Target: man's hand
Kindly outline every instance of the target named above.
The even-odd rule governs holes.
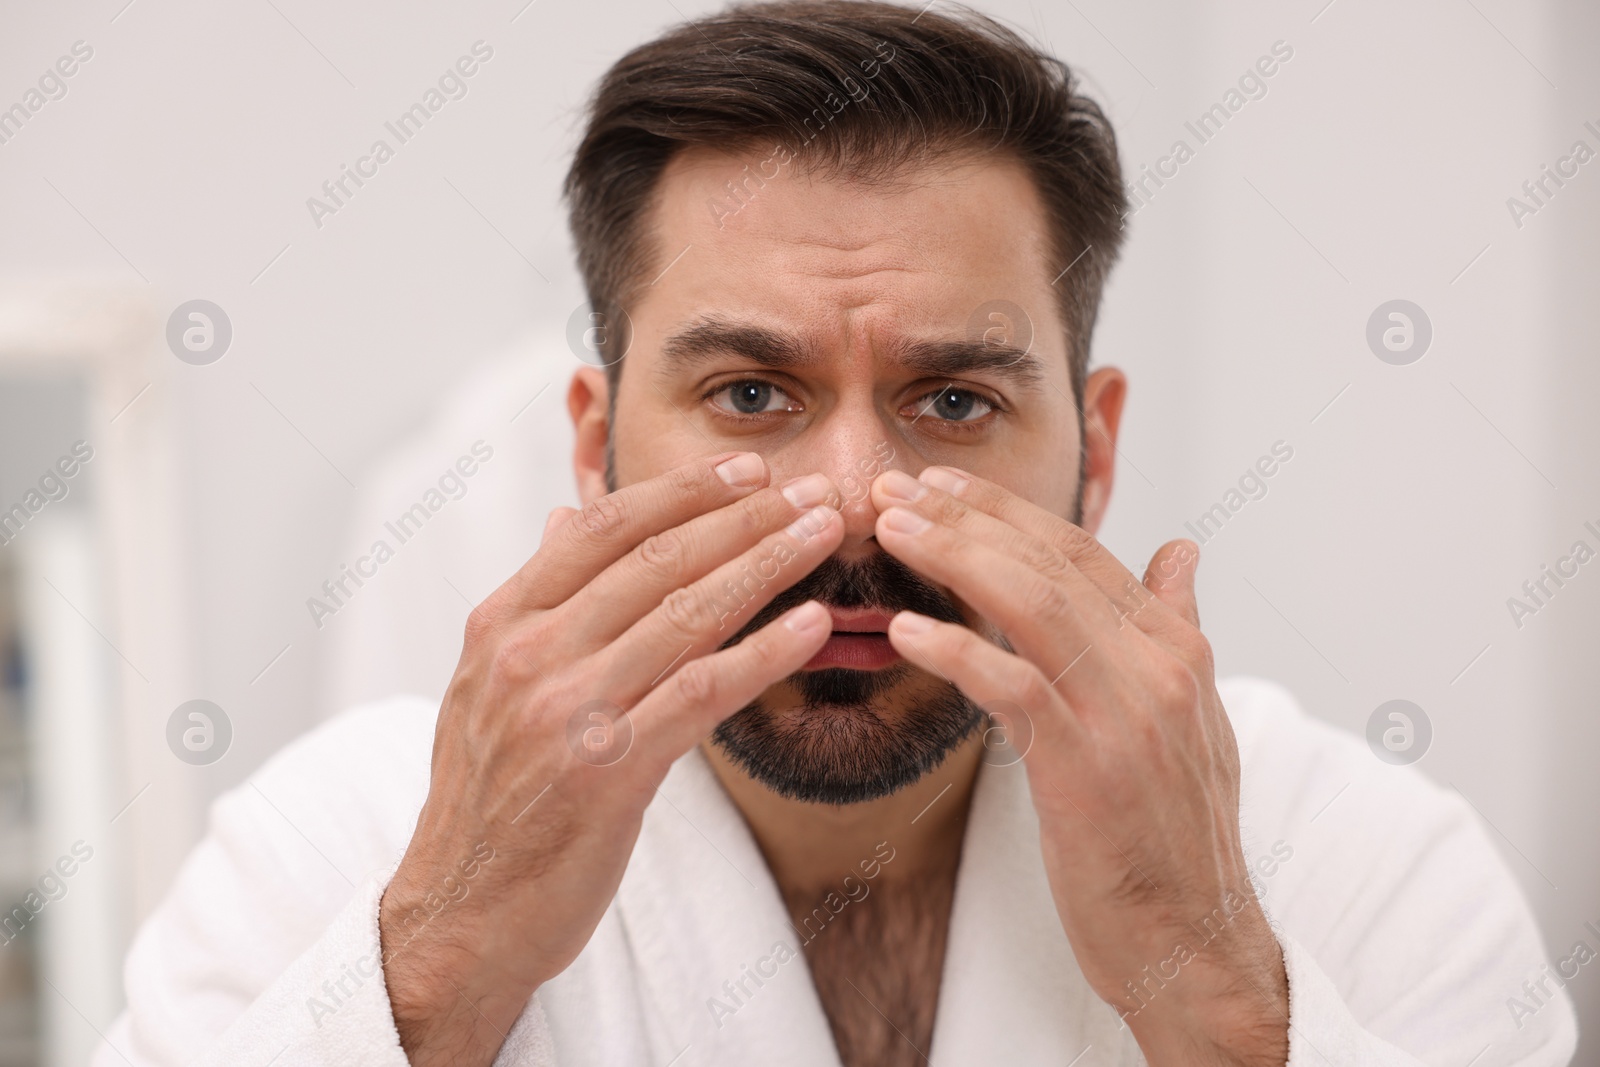
[[[716,651],[754,612],[833,553],[844,529],[837,512],[820,504],[835,488],[818,474],[772,490],[764,462],[751,452],[702,460],[612,494],[582,509],[553,512],[539,552],[470,615],[461,659],[443,702],[436,731],[429,793],[412,839],[379,908],[385,978],[402,1045],[413,1064],[489,1064],[535,989],[570,964],[590,938],[621,881],[647,806],[672,763],[768,686],[799,669],[827,640],[831,627],[826,610],[814,602],[798,607],[729,649]],[[725,582],[741,589],[733,610]]]
[[[901,612],[890,625],[890,640],[907,660],[943,676],[980,704],[1002,702],[1019,707],[1032,725],[1025,759],[1055,903],[1080,966],[1097,994],[1120,1011],[1152,1064],[1283,1064],[1287,1056],[1287,985],[1281,950],[1251,887],[1239,831],[1239,755],[1215,682],[1210,646],[1200,631],[1193,583],[1198,551],[1190,541],[1173,541],[1157,551],[1141,583],[1086,531],[994,485],[952,468],[932,467],[915,479],[900,471],[888,471],[873,483],[879,544],[921,574],[947,587],[1004,635],[1014,654],[967,628]]]

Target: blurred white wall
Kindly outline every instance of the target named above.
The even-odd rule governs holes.
[[[1459,789],[1491,824],[1560,955],[1600,916],[1600,726],[1595,725],[1600,565],[1587,567],[1518,629],[1505,602],[1600,520],[1597,337],[1600,162],[1588,163],[1519,227],[1505,204],[1580,139],[1600,151],[1600,12],[1581,0],[1278,0],[1031,3],[1000,0],[979,5],[1035,34],[1078,69],[1117,125],[1130,178],[1167,151],[1278,40],[1294,55],[1137,213],[1101,319],[1096,359],[1125,366],[1134,383],[1107,543],[1132,564],[1207,510],[1279,439],[1294,457],[1203,549],[1201,607],[1223,671],[1259,673],[1287,683],[1317,715],[1360,732],[1379,703],[1405,697],[1425,709],[1435,733],[1421,770]],[[205,802],[333,708],[341,619],[314,627],[304,601],[349,558],[354,508],[449,392],[517,339],[532,337],[534,378],[555,382],[503,434],[564,419],[565,320],[582,299],[557,194],[585,95],[609,62],[665,25],[715,6],[678,0],[419,4],[109,0],[0,8],[0,109],[16,101],[81,40],[93,54],[0,150],[0,286],[77,279],[144,290],[162,319],[181,302],[202,297],[226,310],[234,338],[220,362],[192,367],[152,338],[145,393],[118,420],[168,419],[178,511],[170,518],[189,621],[184,664],[151,684],[172,703],[202,696],[227,709],[236,733],[227,757],[205,768],[170,761],[156,714],[127,742],[165,770],[126,821],[171,842],[158,869],[141,874],[134,908],[142,914],[199,826]],[[478,40],[494,52],[453,100],[336,214],[314,222],[306,204]],[[1433,324],[1430,350],[1408,367],[1380,362],[1365,340],[1370,313],[1393,298],[1420,304]],[[1586,969],[1570,988],[1588,1031],[1600,1031],[1600,980]],[[468,605],[452,596],[426,607],[456,627]],[[481,598],[490,579],[475,574],[461,591]],[[519,493],[505,478],[483,492]]]

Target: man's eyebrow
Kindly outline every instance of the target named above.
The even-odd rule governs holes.
[[[705,319],[669,336],[662,344],[661,372],[668,374],[731,355],[769,369],[789,369],[813,363],[818,359],[815,351],[797,337],[759,326]],[[953,378],[980,372],[1008,379],[1016,386],[1035,392],[1046,380],[1038,358],[1027,349],[980,339],[912,340],[895,345],[889,356],[899,365],[928,378]]]
[[[767,328],[745,324],[732,324],[717,320],[704,320],[670,335],[663,343],[661,350],[663,372],[682,370],[729,355],[743,358],[768,369],[783,369],[811,362],[814,356],[799,339]]]
[[[1038,358],[1028,349],[980,339],[964,340],[908,341],[897,348],[896,357],[903,366],[917,371],[927,377],[958,377],[966,374],[985,373],[1008,379],[1016,386],[1032,391],[1038,390],[1046,379]]]

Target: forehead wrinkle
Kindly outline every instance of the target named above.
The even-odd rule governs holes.
[[[877,274],[939,274],[949,270],[949,265],[939,263],[939,253],[947,244],[936,235],[920,242],[910,240],[901,232],[877,224],[850,229],[835,223],[811,226],[803,233],[792,232],[793,221],[786,220],[782,226],[755,228],[748,234],[754,241],[785,250],[778,257],[779,269],[831,280],[867,279]]]
[[[945,273],[925,251],[919,252],[900,241],[871,240],[857,247],[846,248],[823,240],[785,238],[774,238],[776,243],[787,247],[786,253],[778,256],[772,266],[786,274],[836,283],[888,284],[890,279],[902,277],[916,278]],[[877,297],[873,294],[863,298],[869,301]]]

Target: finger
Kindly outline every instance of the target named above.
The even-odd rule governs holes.
[[[895,649],[910,662],[929,670],[956,686],[973,701],[1000,718],[1006,703],[1021,708],[1028,721],[1024,724],[1006,724],[1006,730],[1025,738],[1048,737],[1051,746],[1080,735],[1081,721],[1036,665],[1010,653],[963,626],[938,621],[914,612],[902,611],[893,618],[887,635]]]
[[[777,532],[837,492],[833,484],[825,475],[813,474],[789,482],[780,489],[766,488],[734,503],[648,537],[622,559],[613,564],[558,609],[567,620],[561,629],[567,646],[583,654],[615,639],[673,592],[703,578],[716,567],[751,549],[764,537]]]
[[[975,510],[986,513],[1055,548],[1095,585],[1112,604],[1119,621],[1132,621],[1147,633],[1170,638],[1177,620],[1100,541],[1081,527],[989,481],[954,467],[937,466],[925,468],[917,480],[958,500]]]
[[[558,506],[551,511],[547,519],[540,541],[541,546],[548,540],[553,530],[570,519],[578,513],[577,509],[565,506]]]
[[[1177,539],[1162,545],[1152,557],[1143,582],[1160,601],[1198,630],[1200,625],[1195,584],[1199,558],[1198,546],[1189,539]]]
[[[843,522],[838,512],[824,505],[812,509],[781,531],[764,538],[749,550],[694,583],[672,591],[657,606],[596,655],[599,676],[612,679],[622,705],[626,707],[673,672],[730,640],[755,613],[817,566],[837,548],[843,537]]]
[[[755,632],[737,645],[688,662],[630,710],[638,745],[664,774],[667,766],[704,738],[724,719],[744,707],[772,685],[801,669],[821,648],[832,632],[828,611],[816,601],[808,601]]]
[[[763,460],[753,452],[720,454],[688,463],[654,478],[630,485],[588,504],[554,531],[542,547],[486,601],[485,606],[501,618],[563,603],[602,570],[647,537],[753,493],[767,484],[768,470]]]
[[[1082,575],[1055,580],[963,532],[936,524],[908,509],[894,506],[881,513],[874,530],[881,547],[936,583],[946,586],[999,628],[1018,651],[1046,673],[1052,684],[1061,679],[1082,694],[1106,692],[1108,667],[1121,644],[1147,640],[1136,628],[1120,628],[1108,612],[1080,610],[1079,604],[1105,600]]]
[[[1074,565],[1062,551],[1004,520],[970,506],[963,500],[930,486],[900,470],[891,470],[873,482],[873,502],[879,513],[895,506],[911,509],[934,522],[967,534],[977,542],[993,547],[1050,578],[1057,578]]]

